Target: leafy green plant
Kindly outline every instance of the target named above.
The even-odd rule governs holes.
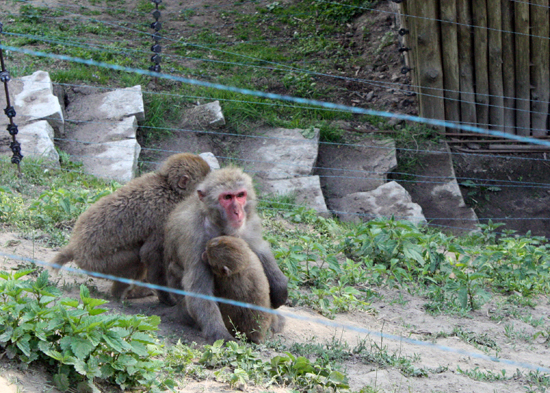
[[[283,355],[276,356],[268,362],[264,362],[260,357],[251,347],[235,342],[228,342],[224,344],[220,339],[212,345],[205,346],[205,350],[199,362],[209,368],[227,367],[232,371],[222,370],[215,373],[217,378],[229,382],[233,385],[243,384],[251,380],[258,382],[279,384],[299,387],[306,390],[313,389],[317,386],[332,388],[336,390],[349,388],[347,377],[342,373],[336,370],[327,362],[320,360],[313,362],[302,356],[297,357],[288,352]]]
[[[107,309],[99,308],[108,301],[91,298],[85,285],[80,287],[80,300],[60,298],[61,293],[56,287],[49,284],[47,271],[42,272],[36,280],[20,280],[34,270],[29,269],[12,274],[0,271],[0,344],[9,358],[17,358],[27,364],[39,361],[56,370],[53,380],[60,389],[66,390],[73,384],[85,385],[94,392],[100,392],[97,384],[101,381],[118,385],[121,389],[142,387],[152,392],[162,391],[173,386],[173,381],[157,376],[162,362],[156,359],[163,351],[154,333],[160,321],[159,317],[112,315],[106,314]]]

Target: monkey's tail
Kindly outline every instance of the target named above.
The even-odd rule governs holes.
[[[66,246],[58,252],[58,253],[53,259],[50,263],[57,265],[61,265],[61,266],[73,260],[74,258],[74,254],[72,249],[68,246]],[[52,266],[55,270],[59,269],[59,267],[53,266]]]

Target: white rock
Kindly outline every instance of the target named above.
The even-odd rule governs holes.
[[[103,99],[98,108],[98,111],[105,114],[105,118],[118,118],[130,116],[135,116],[140,121],[144,121],[144,107],[141,86],[137,85],[129,88],[119,89],[106,93],[102,94]]]
[[[56,167],[60,167],[59,159],[59,155],[54,146],[53,139],[54,130],[46,120],[31,123],[19,128],[19,132],[17,135],[17,139],[21,145],[21,152],[24,157],[42,158],[46,162]]]
[[[217,159],[212,152],[205,152],[204,153],[200,153],[199,156],[203,158],[208,164],[210,166],[211,170],[215,170],[220,169],[220,165]]]
[[[422,209],[418,204],[414,203],[406,190],[396,182],[392,181],[381,186],[374,190],[367,192],[354,193],[334,201],[338,216],[344,221],[368,221],[372,219],[385,217],[386,218],[394,217],[399,220],[407,220],[417,224],[426,222]]]
[[[19,79],[22,83],[22,89],[19,93],[15,95],[14,104],[17,114],[14,119],[15,123],[19,125],[39,120],[47,120],[55,131],[56,136],[61,136],[64,132],[64,121],[62,109],[58,99],[53,93],[53,88],[51,80],[48,73],[43,71],[37,71],[29,76],[25,76]]]
[[[261,192],[264,194],[282,195],[295,194],[296,196],[296,203],[307,206],[314,209],[319,213],[326,214],[329,212],[325,202],[321,188],[319,176],[308,176],[306,177],[298,177],[287,179],[263,181],[261,185]]]

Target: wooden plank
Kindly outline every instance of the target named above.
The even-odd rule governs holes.
[[[493,130],[504,131],[504,105],[503,70],[502,45],[502,37],[501,33],[502,19],[501,0],[487,0],[488,24],[489,29],[488,32],[489,86],[489,105],[489,120]]]
[[[486,0],[472,0],[472,19],[473,25],[478,27],[474,27],[474,61],[476,112],[478,124],[482,127],[486,127],[489,122],[489,100],[488,65],[487,42],[487,7]]]
[[[549,25],[550,21],[549,18],[548,0],[531,0],[531,35],[531,47],[532,51],[531,58],[532,65],[531,96],[531,127],[533,136],[544,136],[547,132],[548,106],[548,102],[550,94],[550,49],[548,36],[550,32]]]
[[[418,53],[416,33],[416,25],[419,18],[416,18],[415,1],[405,1],[401,2],[402,20],[404,27],[409,32],[403,36],[403,41],[409,49],[407,58],[409,63],[407,66],[411,68],[410,74],[411,78],[411,84],[413,85],[418,97],[419,107],[421,107],[421,95],[418,71],[418,60],[417,62]]]
[[[438,0],[424,0],[415,3],[415,8],[416,14],[424,17],[416,19],[416,32],[418,52],[417,61],[421,95],[420,115],[427,118],[439,119],[444,120],[445,114],[443,95],[443,75],[441,55],[441,46],[439,29],[438,14],[439,7]],[[441,126],[436,128],[442,130]]]
[[[515,35],[512,33],[514,29],[514,19],[513,2],[504,0],[501,7],[502,13],[502,46],[503,68],[503,79],[504,111],[504,132],[511,133],[515,133],[515,107],[516,103],[515,96],[515,63],[514,59],[515,53]]]
[[[477,122],[475,101],[474,86],[473,61],[472,32],[471,23],[471,12],[469,0],[457,0],[458,29],[458,45],[459,61],[460,83],[460,98],[461,102],[460,109],[462,122],[476,124]]]
[[[514,2],[515,16],[515,66],[516,84],[515,82],[516,92],[516,134],[525,136],[530,135],[530,76],[529,19],[529,4],[525,2]]]
[[[457,14],[456,0],[445,0],[440,2],[441,33],[442,45],[442,59],[444,79],[445,112],[446,120],[460,122],[460,83],[459,72],[458,49]]]

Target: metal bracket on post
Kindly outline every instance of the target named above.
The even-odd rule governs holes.
[[[151,0],[155,5],[155,9],[152,13],[153,17],[155,18],[155,22],[151,23],[150,27],[155,31],[152,36],[154,43],[151,47],[151,51],[155,54],[151,57],[151,61],[155,64],[149,67],[149,70],[157,73],[161,72],[161,68],[160,64],[162,59],[161,53],[162,49],[161,45],[159,43],[162,38],[159,32],[163,26],[159,21],[161,13],[158,7],[162,2],[162,0]]]

